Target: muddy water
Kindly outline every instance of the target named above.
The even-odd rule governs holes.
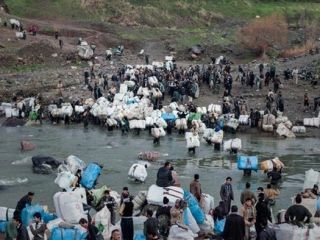
[[[235,203],[239,204],[240,193],[244,188],[246,181],[250,181],[254,190],[261,186],[265,187],[268,181],[262,172],[253,173],[250,178],[243,177],[243,172],[236,169],[235,157],[223,152],[216,152],[203,141],[195,156],[190,156],[187,152],[183,136],[179,136],[175,133],[162,139],[160,146],[154,147],[150,136],[145,131],[138,136],[131,135],[121,136],[119,131],[110,132],[93,126],[86,131],[80,126],[57,126],[45,125],[41,127],[0,128],[0,206],[15,207],[16,203],[20,197],[30,190],[36,192],[35,202],[48,205],[51,210],[53,205],[52,198],[53,194],[60,189],[53,182],[56,174],[48,175],[40,175],[32,173],[30,157],[37,154],[49,155],[59,159],[64,159],[69,155],[73,154],[88,162],[97,162],[104,165],[103,173],[98,180],[100,187],[103,183],[119,192],[123,186],[128,186],[131,193],[135,194],[140,190],[146,190],[155,180],[157,170],[165,160],[171,160],[180,176],[183,187],[188,187],[193,175],[199,172],[203,191],[214,196],[216,205],[218,203],[220,186],[227,176],[232,176],[235,195]],[[241,134],[236,137],[241,137],[243,149],[241,154],[258,155],[260,159],[266,159],[278,156],[286,165],[285,173],[281,187],[281,194],[278,199],[274,210],[285,208],[290,204],[290,197],[301,190],[304,177],[304,172],[310,168],[320,170],[320,150],[319,139],[314,138],[290,139],[277,139]],[[139,184],[128,181],[127,173],[131,165],[136,162],[138,152],[152,150],[161,152],[161,159],[148,168],[148,177],[146,183]],[[19,148],[19,140],[29,140],[37,144],[37,149],[31,152],[21,152]],[[225,140],[235,136],[227,135]]]

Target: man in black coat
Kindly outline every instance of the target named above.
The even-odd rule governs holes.
[[[165,187],[172,186],[173,184],[173,179],[172,174],[170,169],[171,165],[170,162],[166,162],[164,166],[159,169],[157,174],[157,178],[156,182],[157,186],[161,187]]]
[[[34,195],[34,192],[28,192],[28,194],[23,197],[18,201],[14,214],[14,218],[19,219],[21,217],[21,213],[22,211],[26,206],[27,205],[31,205]]]
[[[238,210],[237,206],[233,205],[231,208],[231,213],[226,219],[225,225],[223,233],[223,239],[226,240],[244,240],[245,234],[245,223],[243,217],[238,214]]]

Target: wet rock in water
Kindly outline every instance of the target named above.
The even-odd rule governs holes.
[[[25,125],[26,121],[22,119],[19,119],[15,117],[9,117],[11,118],[7,118],[3,123],[2,126],[9,127],[14,127],[21,126]]]
[[[21,150],[24,151],[30,151],[35,149],[36,147],[36,145],[28,141],[21,140],[23,141],[20,142],[21,148]]]

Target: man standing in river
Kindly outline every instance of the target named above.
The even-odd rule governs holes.
[[[227,212],[230,213],[231,201],[234,200],[234,195],[231,183],[232,183],[232,178],[227,176],[226,181],[221,187],[220,192],[221,201],[222,200],[227,208]]]

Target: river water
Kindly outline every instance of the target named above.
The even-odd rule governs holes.
[[[238,170],[236,166],[235,157],[225,152],[214,152],[212,147],[203,142],[197,150],[196,155],[192,156],[187,153],[184,137],[174,133],[161,139],[160,146],[153,147],[152,137],[146,132],[142,132],[139,137],[132,134],[122,137],[120,131],[109,132],[103,129],[91,126],[87,131],[80,125],[62,126],[43,125],[38,127],[26,127],[8,128],[0,127],[0,206],[14,207],[19,198],[29,191],[33,191],[37,194],[33,202],[48,205],[52,211],[53,207],[52,195],[60,189],[54,184],[55,174],[47,175],[33,174],[30,157],[37,154],[49,155],[59,159],[63,159],[72,154],[87,162],[97,162],[104,165],[103,172],[98,181],[98,187],[104,184],[121,193],[122,186],[128,186],[131,193],[135,194],[141,190],[147,190],[149,186],[155,182],[157,170],[166,159],[173,162],[175,169],[178,173],[183,187],[187,188],[195,173],[199,173],[203,192],[213,195],[215,199],[215,205],[218,204],[220,187],[227,175],[232,177],[235,196],[235,203],[239,204],[240,193],[244,188],[246,182],[250,181],[254,191],[260,186],[266,187],[268,181],[266,177],[261,171],[253,172],[251,177],[243,177],[243,172]],[[286,164],[285,172],[281,186],[281,194],[277,201],[274,211],[288,207],[291,203],[290,197],[302,189],[305,171],[311,168],[320,170],[320,144],[318,138],[279,139],[252,135],[240,134],[238,135],[226,135],[225,139],[241,137],[243,149],[240,154],[253,155],[258,155],[260,160],[273,158],[277,156]],[[131,165],[137,161],[138,152],[152,150],[161,152],[161,159],[148,168],[148,177],[146,183],[141,184],[130,182],[127,177],[127,173]],[[37,145],[36,150],[29,152],[20,152],[20,140],[29,140]]]

